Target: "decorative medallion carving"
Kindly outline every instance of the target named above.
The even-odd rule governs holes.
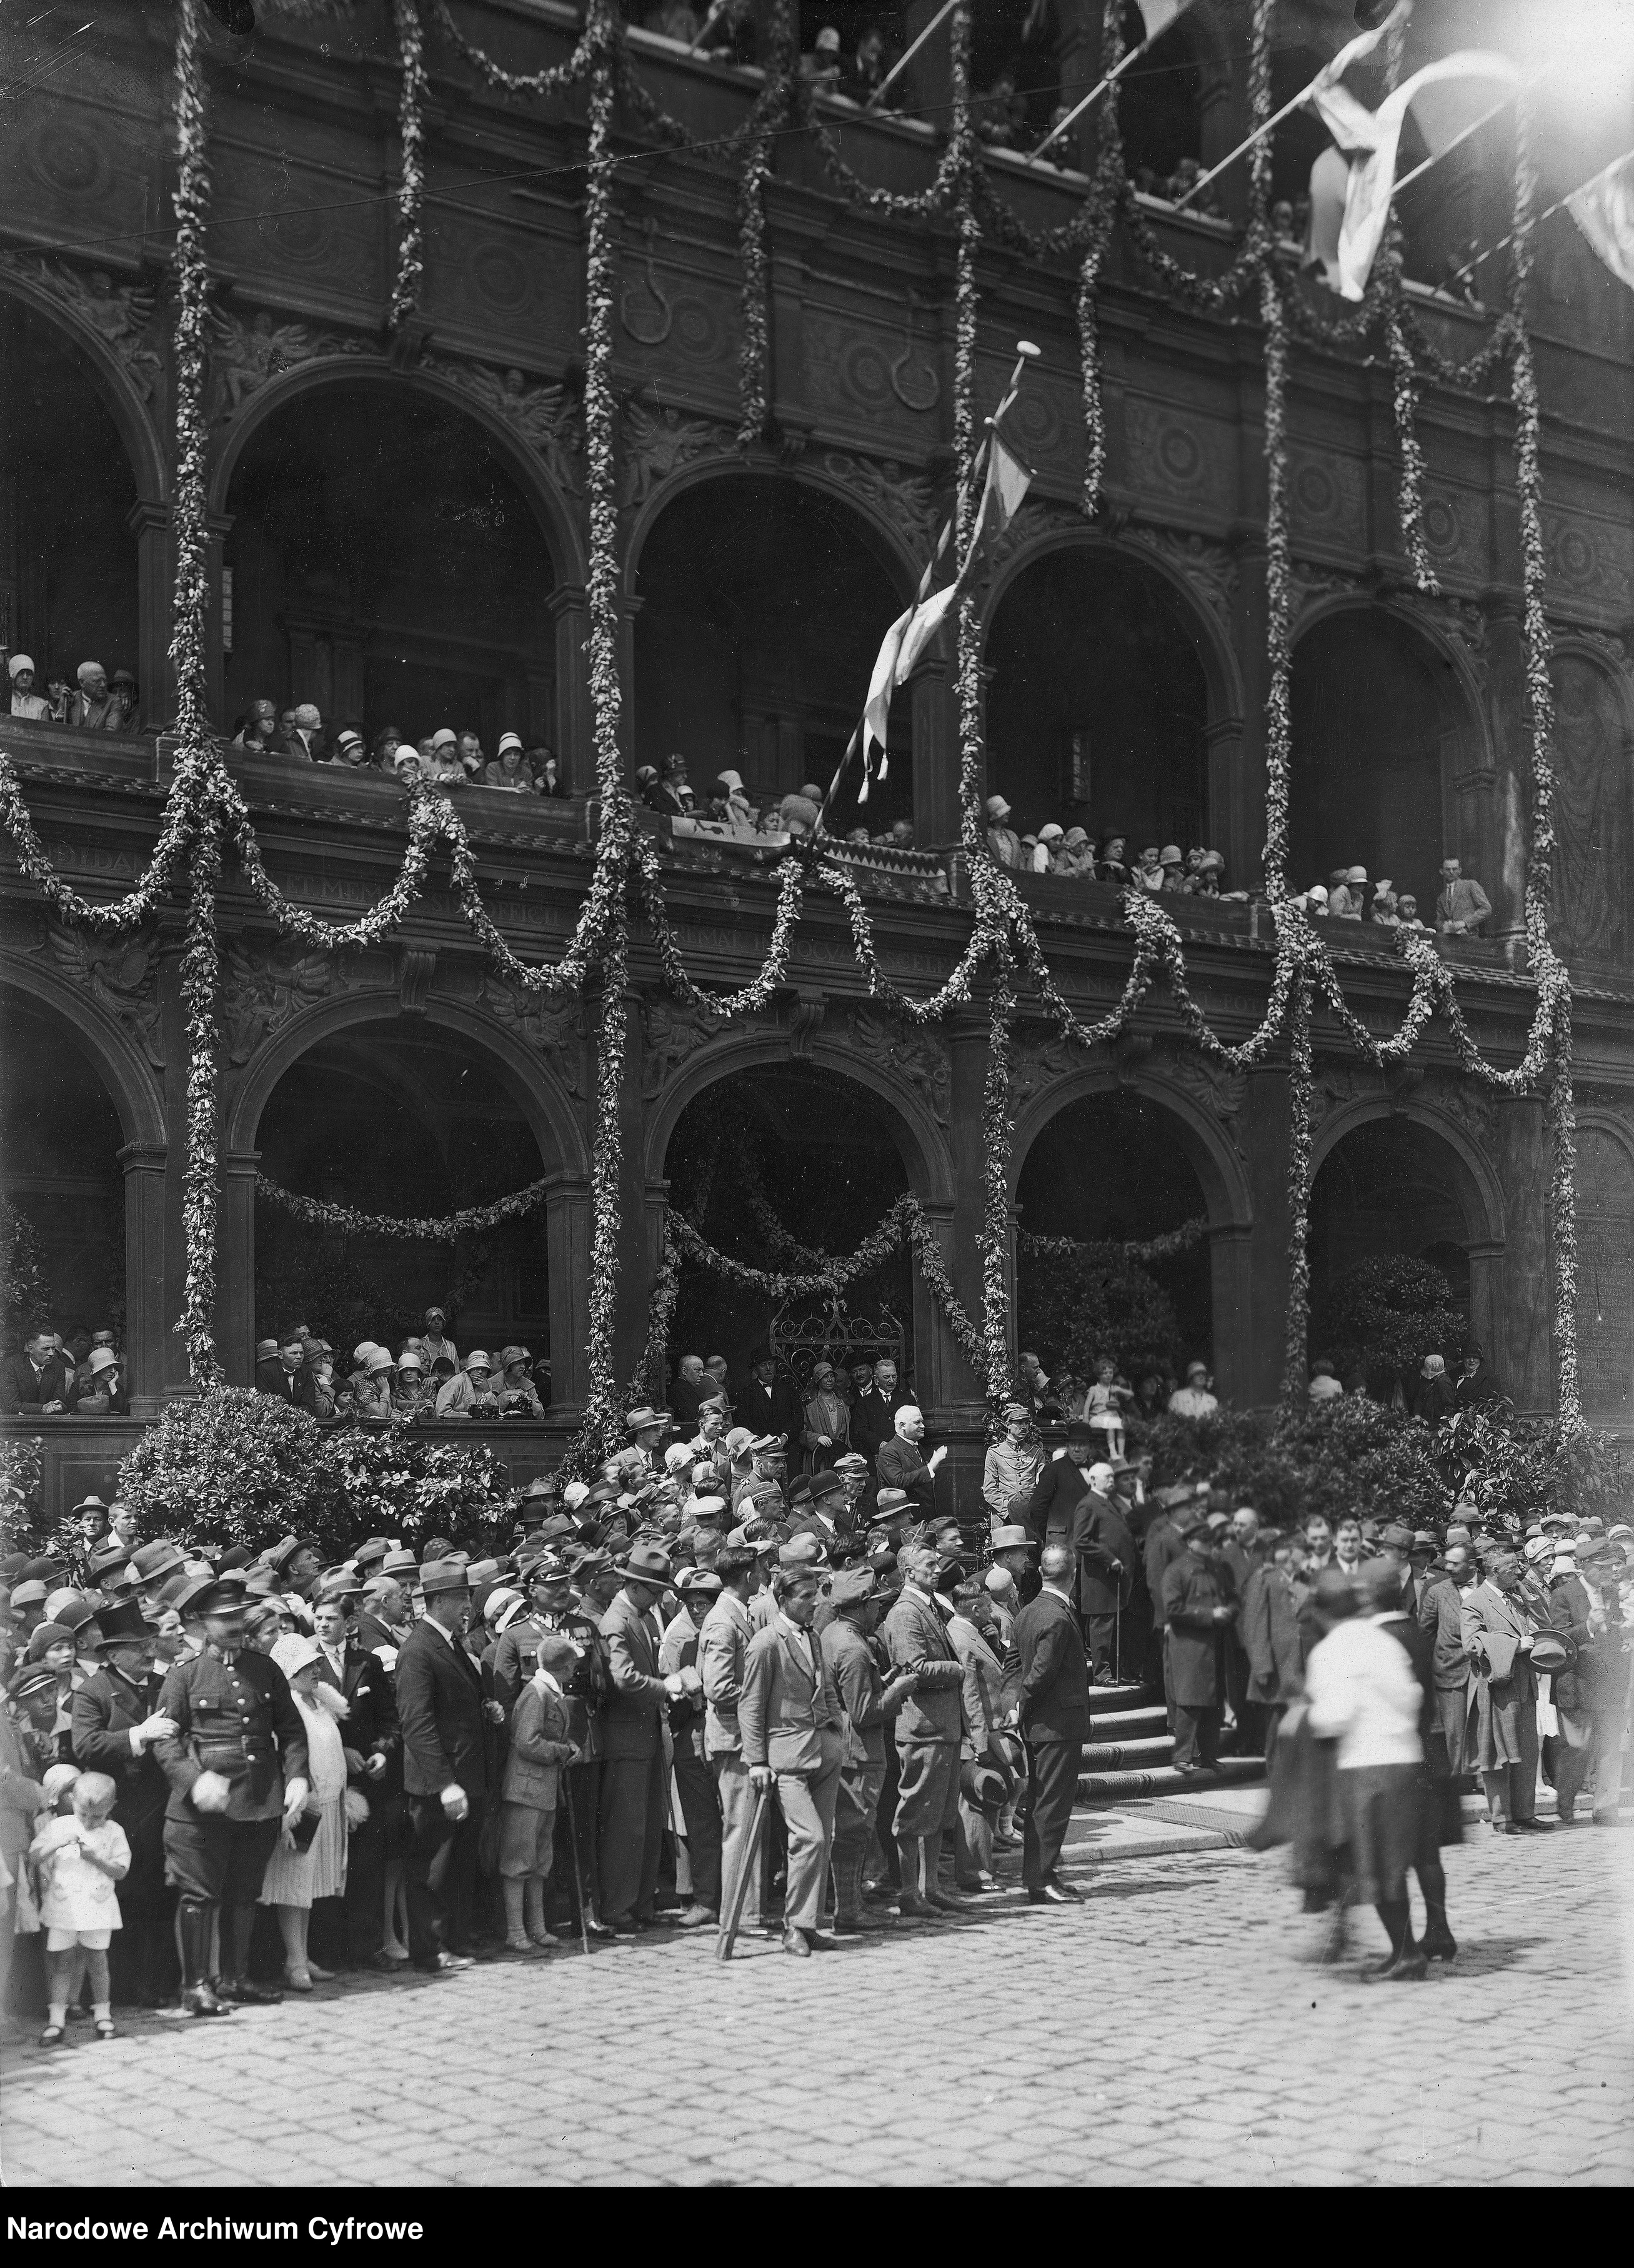
[[[515,366],[502,372],[482,364],[432,355],[423,357],[421,367],[455,386],[513,428],[528,449],[542,461],[555,485],[565,494],[578,495],[583,485],[580,410],[574,398],[562,386],[530,379]]]
[[[252,394],[284,372],[320,357],[362,353],[365,343],[359,338],[320,331],[298,321],[277,322],[268,310],[259,310],[247,321],[232,309],[216,308],[210,312],[210,416],[217,423],[234,416]]]
[[[99,938],[59,923],[46,915],[33,915],[26,950],[44,961],[107,1016],[123,1027],[152,1067],[162,1071],[166,1062],[162,1013],[158,988],[158,956],[152,942],[129,937]]]
[[[893,392],[904,407],[916,413],[926,413],[935,408],[941,395],[941,377],[936,363],[928,354],[923,362],[916,362],[915,323],[920,303],[917,294],[910,289],[907,296],[907,320],[903,352],[891,363],[889,375]],[[934,346],[937,320],[932,310],[931,340]]]
[[[304,950],[291,942],[263,946],[246,937],[228,940],[223,954],[218,1018],[226,1042],[228,1059],[234,1066],[245,1064],[261,1044],[298,1013],[348,985],[345,954]]]
[[[108,272],[96,269],[84,270],[60,261],[32,256],[10,249],[0,251],[0,271],[7,271],[40,288],[79,324],[93,333],[123,365],[138,394],[151,402],[161,388],[164,372],[163,357],[147,335],[157,302],[156,287],[114,284]]]
[[[942,1041],[927,1031],[902,1024],[885,1011],[869,1006],[852,1009],[849,1020],[853,1044],[864,1055],[902,1077],[919,1094],[939,1124],[947,1124],[951,1102],[951,1066]]]
[[[735,453],[733,438],[728,427],[708,420],[687,416],[676,409],[664,407],[655,411],[634,398],[626,404],[620,482],[620,504],[627,509],[644,504],[655,488],[683,467],[706,456],[729,457]]]

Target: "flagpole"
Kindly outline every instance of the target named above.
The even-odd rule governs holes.
[[[1130,48],[1109,73],[1105,76],[1041,142],[1027,158],[1029,165],[1036,162],[1053,144],[1069,130],[1084,111],[1120,78],[1124,71],[1152,47],[1154,39],[1146,38]]]
[[[688,56],[696,53],[704,40],[728,4],[728,0],[711,0],[704,22],[687,51]]]
[[[878,105],[886,92],[919,49],[960,4],[960,0],[945,0],[945,4],[930,23],[925,26],[872,92],[864,107],[867,110],[872,110]]]
[[[1395,181],[1391,194],[1394,198],[1443,158],[1497,117],[1523,90],[1512,89],[1506,95],[1454,136],[1440,150],[1432,153],[1408,173]]]
[[[1634,157],[1633,149],[1608,163],[1534,217],[1527,225],[1533,231],[1571,202],[1571,199],[1590,188],[1596,181]],[[1473,275],[1479,266],[1514,243],[1521,232],[1513,231],[1455,272],[1451,281],[1456,283]]]
[[[1210,183],[1283,121],[1304,103],[1322,76],[1319,73],[1316,78],[1261,127],[1257,129],[1211,169],[1200,176],[1181,197],[1174,201],[1174,210],[1182,210]]]

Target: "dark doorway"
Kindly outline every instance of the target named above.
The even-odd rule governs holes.
[[[124,1176],[119,1155],[124,1138],[117,1110],[95,1068],[61,1020],[9,992],[0,992],[0,1057],[5,1073],[0,1090],[0,1190],[33,1230],[44,1299],[43,1312],[19,1318],[23,1328],[49,1329],[65,1336],[77,1325],[114,1331],[116,1344],[123,1345],[125,1314]]]

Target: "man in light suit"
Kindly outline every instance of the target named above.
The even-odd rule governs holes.
[[[897,1672],[914,1672],[916,1683],[896,1718],[900,1780],[893,1830],[898,1847],[902,1881],[899,1913],[923,1916],[964,1910],[964,1902],[944,1893],[938,1878],[942,1835],[957,1825],[961,1749],[965,1728],[962,1697],[963,1672],[933,1599],[940,1560],[935,1549],[915,1544],[898,1554],[904,1586],[882,1630],[891,1660]]]
[[[1047,1544],[1041,1563],[1043,1588],[1016,1617],[1014,1639],[1019,1676],[1017,1712],[1027,1749],[1033,1792],[1023,1844],[1023,1879],[1031,1904],[1077,1903],[1078,1893],[1059,1880],[1057,1867],[1071,1811],[1089,1721],[1086,1657],[1073,1601],[1077,1554],[1069,1543]]]
[[[1490,1557],[1485,1580],[1471,1586],[1462,1595],[1461,1636],[1475,1671],[1470,1702],[1471,1731],[1470,1764],[1481,1771],[1491,1825],[1497,1833],[1545,1830],[1535,1814],[1539,1753],[1536,1706],[1537,1685],[1530,1658],[1535,1629],[1515,1597],[1520,1576],[1520,1560],[1513,1551],[1501,1549]]]
[[[658,1675],[659,1638],[651,1614],[672,1580],[671,1561],[656,1544],[634,1544],[619,1570],[623,1583],[601,1620],[613,1689],[603,1722],[604,1751],[599,1819],[598,1854],[602,1921],[619,1935],[630,1935],[652,1925],[666,1804],[666,1773],[660,1715],[666,1701],[700,1685],[696,1669],[678,1671],[667,1678]]]
[[[779,1568],[776,1581],[779,1610],[774,1623],[754,1635],[747,1650],[739,1715],[744,1756],[755,1790],[769,1789],[775,1778],[787,1831],[787,1865],[783,1950],[801,1957],[834,1948],[835,1940],[821,1933],[842,1764],[843,1718],[833,1673],[811,1628],[818,1600],[818,1578],[813,1566],[797,1564]]]
[[[750,1587],[756,1580],[761,1560],[752,1547],[720,1551],[714,1566],[722,1588],[700,1627],[696,1663],[705,1699],[704,1749],[719,1797],[722,1824],[721,1877],[723,1899],[730,1904],[745,1865],[752,1868],[742,1912],[758,1919],[762,1905],[762,1838],[749,1848],[748,1839],[755,1800],[743,1751],[739,1714],[747,1648],[755,1631],[747,1606]]]

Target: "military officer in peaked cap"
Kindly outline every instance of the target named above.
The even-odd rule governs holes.
[[[161,1689],[158,1712],[175,1727],[155,1741],[152,1748],[171,1789],[163,1837],[167,1872],[179,1889],[184,2010],[193,2016],[217,2016],[235,2002],[263,2002],[279,1998],[251,1984],[247,1975],[255,1903],[283,1824],[293,1825],[305,1808],[308,1791],[305,1733],[283,1673],[269,1658],[245,1646],[246,1581],[237,1575],[206,1575],[189,1580],[174,1601],[175,1610],[200,1650],[172,1668]],[[210,1977],[210,1932],[219,1914],[220,1969]]]

